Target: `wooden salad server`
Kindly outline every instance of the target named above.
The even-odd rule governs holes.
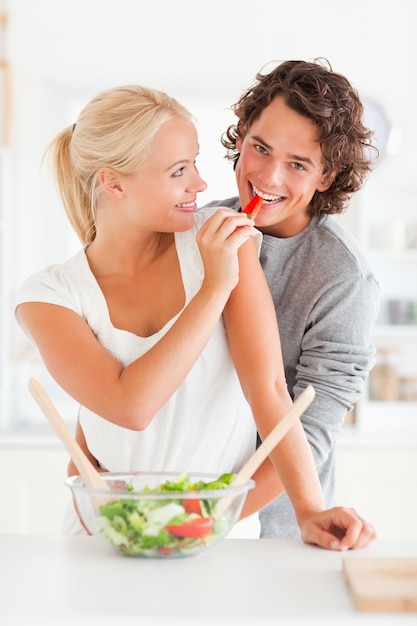
[[[97,470],[90,461],[73,436],[41,384],[36,379],[31,378],[28,385],[30,392],[69,453],[80,474],[82,477],[86,486],[91,488],[108,491],[109,487],[102,478]]]
[[[231,482],[230,487],[243,485],[248,481],[271,452],[308,407],[316,395],[313,387],[309,384],[294,402],[292,407],[273,429],[242,468],[235,476]],[[216,517],[221,517],[227,506],[230,496],[226,496],[218,502],[216,509]]]

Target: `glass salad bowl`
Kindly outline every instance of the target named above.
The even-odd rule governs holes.
[[[235,474],[224,474],[220,476],[213,474],[144,473],[140,472],[124,473],[102,472],[101,476],[110,489],[102,490],[86,487],[81,476],[70,477],[65,481],[71,490],[81,519],[90,533],[124,555],[140,557],[161,558],[184,557],[198,554],[213,546],[226,536],[238,520],[248,493],[255,485],[254,480],[248,480],[245,484],[237,486],[229,485]]]

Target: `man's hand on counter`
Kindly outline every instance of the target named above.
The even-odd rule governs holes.
[[[335,507],[324,511],[316,513],[303,522],[301,528],[302,538],[305,543],[314,544],[326,549],[341,551],[360,548],[367,546],[375,540],[377,535],[374,527],[357,513],[354,509],[345,507]]]

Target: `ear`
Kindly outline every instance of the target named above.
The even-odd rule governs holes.
[[[98,176],[98,181],[102,188],[105,193],[111,197],[119,199],[124,195],[124,190],[122,181],[120,176],[112,169],[108,167],[100,169]]]
[[[241,137],[239,136],[237,136],[235,142],[237,151],[239,152],[241,151],[242,141]]]
[[[317,191],[322,192],[326,191],[330,187],[334,180],[337,174],[337,172],[333,170],[332,170],[323,174],[322,178],[318,186],[317,187]]]

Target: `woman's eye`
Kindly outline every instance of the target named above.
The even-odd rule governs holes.
[[[182,167],[180,168],[174,172],[172,176],[174,177],[178,177],[182,176],[184,168],[185,167]]]

